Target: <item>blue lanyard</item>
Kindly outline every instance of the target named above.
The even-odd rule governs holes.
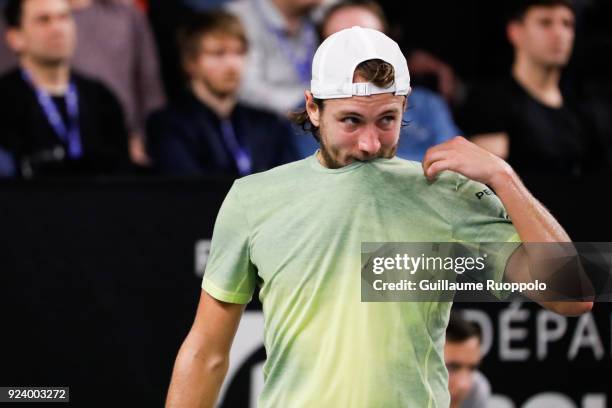
[[[242,176],[250,174],[252,170],[252,163],[250,158],[244,149],[242,149],[238,141],[233,127],[230,121],[226,119],[221,121],[221,132],[226,145],[232,154],[240,175]]]
[[[295,70],[299,77],[302,84],[309,86],[311,78],[312,64],[312,60],[314,56],[315,33],[314,29],[310,23],[306,23],[305,27],[306,31],[306,45],[308,52],[301,58],[298,57],[290,45],[285,32],[280,29],[270,29],[274,32],[280,47],[291,62]]]
[[[282,29],[272,27],[267,21],[258,1],[255,1],[257,11],[269,32],[273,33],[277,40],[279,47],[290,61],[300,79],[300,82],[308,87],[310,85],[312,66],[312,62],[316,49],[316,33],[313,25],[309,22],[304,22],[304,29],[306,30],[305,43],[307,51],[301,58],[297,55],[288,40],[286,32]]]
[[[61,141],[68,146],[68,157],[75,159],[81,158],[83,155],[79,123],[78,92],[77,88],[73,81],[70,82],[65,97],[68,116],[68,124],[65,124],[57,107],[49,93],[35,86],[30,75],[26,70],[22,69],[21,72],[23,80],[30,85],[36,94],[38,102],[44,113],[49,123]]]

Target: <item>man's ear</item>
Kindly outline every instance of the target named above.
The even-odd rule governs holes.
[[[190,80],[193,76],[193,74],[195,70],[196,61],[194,57],[192,56],[182,56],[181,59],[181,67],[183,71],[187,76]]]
[[[24,47],[24,42],[23,37],[21,33],[18,29],[13,28],[9,28],[5,34],[5,39],[10,48],[16,53],[20,54]]]
[[[512,21],[507,24],[506,29],[506,35],[508,40],[515,49],[519,44],[522,30],[522,24],[517,21]]]
[[[319,127],[320,121],[320,116],[321,112],[318,105],[314,102],[314,98],[312,94],[309,90],[305,90],[305,104],[307,113],[311,122],[314,127]]]

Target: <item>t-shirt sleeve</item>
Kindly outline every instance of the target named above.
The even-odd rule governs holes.
[[[201,287],[210,295],[218,300],[230,303],[245,304],[251,300],[254,292],[257,280],[257,271],[250,259],[250,230],[245,210],[240,200],[237,187],[239,183],[235,182],[225,199],[218,214],[214,228],[210,254],[206,267]]]
[[[460,243],[476,256],[486,256],[484,275],[475,276],[478,281],[491,280],[498,282],[503,282],[506,266],[511,256],[522,242],[501,201],[490,188],[483,184],[469,179],[456,173],[457,177],[455,187],[457,196],[456,205],[453,211],[453,227],[452,236],[454,241]],[[493,294],[500,298],[504,298],[506,293],[498,292]]]

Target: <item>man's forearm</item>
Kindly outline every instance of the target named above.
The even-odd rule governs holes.
[[[447,170],[455,171],[470,179],[486,184],[493,188],[503,204],[520,238],[523,243],[566,243],[555,245],[523,245],[509,258],[504,278],[513,282],[526,283],[531,282],[536,278],[543,281],[553,276],[550,272],[558,272],[553,268],[534,266],[532,275],[530,266],[544,260],[549,266],[551,261],[567,261],[567,257],[577,257],[568,235],[554,217],[530,193],[507,162],[461,137],[456,137],[450,140],[428,149],[422,161],[424,173],[428,180],[433,181],[440,172]],[[563,314],[579,314],[589,310],[592,306],[592,302],[548,302],[561,298],[547,294],[527,293],[529,297],[548,308]],[[591,297],[590,283],[578,264],[576,268],[580,279],[564,283],[578,286],[587,295],[573,297],[573,299]]]
[[[502,202],[520,237],[523,242],[571,242],[570,238],[563,228],[544,206],[528,191],[519,178],[510,168],[506,171],[502,172],[494,178],[491,186],[495,191]]]
[[[520,237],[524,243],[570,243],[571,239],[560,224],[550,213],[527,189],[513,171],[507,171],[500,174],[491,185],[502,202]],[[508,270],[510,280],[523,282],[532,280],[536,278],[546,280],[557,272],[554,268],[546,271],[538,270],[533,277],[528,265],[540,257],[549,258],[569,256],[576,256],[576,252],[565,246],[557,247],[553,249],[536,244],[532,245],[527,244],[524,249],[527,256],[523,265]],[[532,299],[538,301],[541,305],[562,315],[577,315],[590,311],[594,303],[587,301],[568,302],[564,301],[553,301],[556,295],[547,292],[543,297],[538,293],[531,294]],[[592,295],[590,284],[584,273],[572,274],[575,281],[570,284],[574,287],[583,287],[586,291],[583,295]],[[553,296],[553,300],[549,297]]]
[[[222,384],[228,368],[228,361],[226,357],[220,356],[212,356],[197,352],[190,347],[187,339],[181,348],[178,354],[174,368],[166,402],[166,407],[187,407],[210,408],[214,407]]]

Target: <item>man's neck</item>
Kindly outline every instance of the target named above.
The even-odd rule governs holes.
[[[512,68],[512,74],[519,84],[527,90],[530,95],[545,105],[555,108],[563,106],[563,99],[559,85],[561,74],[561,69],[557,67],[546,67],[536,63],[526,58],[517,55],[515,62]]]
[[[26,57],[21,59],[21,65],[29,74],[34,85],[39,88],[53,95],[59,96],[64,95],[68,87],[70,79],[70,68],[68,62],[50,65],[46,65],[38,63]]]
[[[70,0],[69,3],[70,3],[70,7],[74,10],[81,10],[86,8],[92,5],[93,1],[94,0]]]
[[[203,83],[194,79],[191,83],[191,89],[197,99],[214,111],[216,115],[222,119],[228,119],[236,105],[237,101],[236,95],[221,96],[215,94]]]
[[[285,20],[286,28],[290,35],[296,35],[299,31],[301,27],[303,15],[299,13],[293,8],[289,6],[285,0],[271,0],[273,5],[279,12]]]

